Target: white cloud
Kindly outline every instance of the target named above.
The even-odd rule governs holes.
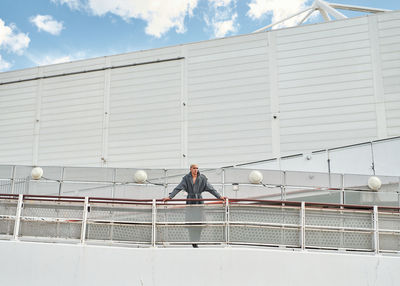
[[[282,20],[295,14],[306,8],[310,1],[311,0],[253,0],[248,4],[249,10],[247,14],[250,18],[255,19],[259,19],[267,15],[272,15],[272,23]],[[274,28],[285,27],[296,25],[305,15],[301,15],[290,19],[280,24],[275,26]]]
[[[0,48],[6,49],[6,50],[14,53],[21,54],[29,45],[30,40],[27,34],[17,32],[17,27],[13,24],[9,25],[11,26],[6,26],[3,20],[1,18],[0,20]]]
[[[208,1],[216,7],[226,7],[230,5],[233,1],[234,0],[210,0]]]
[[[81,8],[82,6],[82,2],[81,4],[80,0],[51,0],[51,2],[61,4],[61,5],[64,4],[68,5],[70,9],[77,10]]]
[[[197,5],[198,0],[179,0],[171,1],[149,0],[145,1],[141,0],[115,0],[111,1],[107,0],[88,0],[87,7],[93,14],[101,16],[110,13],[117,15],[126,20],[133,18],[145,20],[147,22],[147,26],[145,30],[147,34],[159,37],[174,27],[177,33],[185,33],[184,20],[187,15],[191,16],[194,9]]]
[[[57,64],[62,63],[69,62],[73,60],[71,56],[65,56],[57,57],[45,56],[45,57],[41,59],[36,62],[35,63],[40,66],[45,65]]]
[[[2,57],[0,54],[0,71],[3,71],[8,70],[11,66],[12,65],[8,62],[2,59]]]
[[[74,61],[83,59],[87,58],[86,53],[84,52],[79,52],[68,55],[52,55],[46,54],[45,56],[41,55],[38,56],[31,54],[28,53],[27,56],[35,65],[40,66],[47,65],[56,64]]]
[[[38,29],[40,31],[42,30],[49,33],[53,35],[59,35],[64,27],[62,22],[59,22],[53,19],[54,18],[50,15],[37,15],[34,17],[30,17],[30,22],[34,24]]]
[[[230,33],[235,33],[238,28],[238,24],[236,21],[238,14],[234,11],[236,11],[236,0],[208,0],[209,4],[209,14],[212,14],[211,18],[207,15],[204,17],[205,23],[213,29],[213,33],[215,37],[223,37]]]

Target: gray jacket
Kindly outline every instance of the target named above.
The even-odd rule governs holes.
[[[169,194],[169,198],[171,199],[177,195],[181,190],[185,190],[187,193],[187,199],[202,199],[202,192],[207,191],[213,195],[217,198],[221,198],[221,196],[213,187],[208,181],[207,177],[199,172],[198,173],[195,183],[193,185],[193,178],[190,172],[184,176],[178,186]],[[202,204],[202,201],[188,201],[187,204]]]

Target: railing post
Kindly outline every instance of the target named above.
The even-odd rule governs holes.
[[[303,200],[301,203],[301,208],[300,212],[301,212],[300,218],[301,222],[301,232],[300,230],[301,236],[301,249],[304,250],[305,248],[305,203]]]
[[[22,211],[23,203],[23,194],[20,194],[18,198],[18,202],[17,207],[15,220],[13,236],[14,240],[18,240],[20,227],[20,220]]]
[[[379,252],[379,234],[378,217],[378,207],[375,205],[373,208],[373,219],[374,237],[374,250],[375,254],[378,254]]]
[[[87,225],[87,221],[89,208],[89,197],[85,197],[84,206],[83,217],[82,221],[81,236],[81,240],[80,238],[82,245],[85,241]]]
[[[345,196],[344,189],[345,183],[344,178],[344,174],[341,174],[341,185],[340,200],[340,204],[344,204],[345,202],[345,198],[344,200]]]
[[[156,205],[156,201],[157,200],[153,199],[152,204],[152,239],[151,243],[152,247],[155,247],[156,245],[156,212],[157,210]]]
[[[225,170],[226,169],[222,168],[222,196],[225,196]]]
[[[285,201],[286,199],[286,171],[283,171],[283,185],[281,185],[281,201]]]
[[[225,230],[226,246],[229,246],[230,244],[229,234],[230,232],[230,225],[229,223],[230,219],[229,204],[229,200],[230,199],[226,198],[225,203]]]
[[[58,196],[61,196],[62,192],[63,183],[65,172],[65,167],[63,167],[62,170],[61,174],[61,178],[59,182],[59,187]]]
[[[16,166],[14,165],[12,169],[11,185],[11,194],[14,194],[15,186],[15,180]]]

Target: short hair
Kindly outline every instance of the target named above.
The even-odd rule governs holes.
[[[190,169],[194,166],[198,166],[198,164],[192,163],[194,164],[190,164]]]

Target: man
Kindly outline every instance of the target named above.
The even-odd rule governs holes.
[[[192,164],[190,167],[190,172],[184,176],[179,184],[169,195],[169,196],[163,199],[164,202],[171,199],[177,195],[181,190],[185,190],[187,193],[187,199],[202,199],[202,192],[206,191],[210,193],[216,197],[216,198],[225,200],[227,198],[221,196],[213,187],[208,181],[207,177],[199,173],[197,164]],[[195,242],[200,241],[202,226],[197,225],[203,221],[203,217],[202,208],[193,206],[187,206],[185,214],[186,220],[189,227],[189,238],[191,242]],[[204,202],[200,200],[196,201],[189,200],[185,203],[190,205],[199,204],[203,204]],[[191,245],[195,248],[198,248],[198,244],[194,243]]]
[[[169,195],[168,197],[163,199],[164,202],[171,199],[177,195],[181,190],[185,190],[187,193],[187,199],[202,199],[202,192],[206,191],[210,193],[216,197],[216,198],[225,200],[227,198],[221,196],[213,187],[208,181],[207,177],[199,172],[197,163],[190,166],[190,172],[183,177],[181,182],[174,189]],[[203,201],[187,201],[187,204],[203,204]]]

